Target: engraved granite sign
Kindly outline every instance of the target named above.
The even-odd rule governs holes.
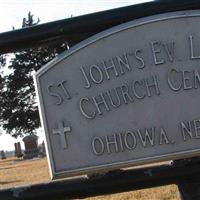
[[[109,170],[157,161],[195,156],[200,154],[200,19],[200,11],[183,11],[153,16],[132,21],[102,32],[80,43],[56,58],[36,73],[35,80],[39,97],[41,118],[46,137],[49,161],[52,177],[69,176],[104,170]]]

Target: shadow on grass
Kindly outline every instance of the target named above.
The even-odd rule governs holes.
[[[9,167],[0,167],[0,170],[10,169],[16,166],[11,166]]]
[[[15,180],[13,181],[0,181],[0,185],[2,185],[14,183],[23,182],[20,180]]]

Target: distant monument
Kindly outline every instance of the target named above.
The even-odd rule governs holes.
[[[38,145],[39,153],[39,157],[41,157],[41,158],[46,156],[45,145],[44,140],[41,145],[40,143],[39,147]]]
[[[45,145],[44,140],[41,145],[41,151],[44,156],[46,155]]]
[[[1,158],[2,160],[6,159],[5,153],[2,149],[1,154]]]
[[[35,157],[38,157],[39,152],[38,145],[38,141],[37,143],[38,138],[39,137],[33,134],[30,135],[26,136],[23,138],[24,146],[25,144],[25,149],[23,157],[25,159],[31,159]]]
[[[21,151],[21,146],[20,142],[16,142],[18,143],[14,143],[15,149],[15,157],[18,157],[19,158],[23,156],[22,149]]]

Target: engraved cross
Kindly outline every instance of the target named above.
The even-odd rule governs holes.
[[[53,129],[53,134],[58,134],[60,137],[61,145],[63,149],[67,149],[68,147],[67,139],[66,137],[66,133],[67,133],[71,132],[71,128],[70,126],[66,127],[64,125],[62,121],[58,123],[58,129]]]

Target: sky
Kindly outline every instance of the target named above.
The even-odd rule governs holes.
[[[34,15],[35,19],[40,18],[40,24],[52,21],[68,18],[72,16],[74,17],[77,16],[95,12],[106,10],[114,8],[122,7],[139,3],[150,1],[151,0],[0,0],[0,6],[1,10],[0,15],[0,33],[10,31],[14,28],[17,29],[21,28],[23,18],[27,17],[29,10]],[[14,142],[21,142],[22,147],[24,150],[24,146],[21,138],[15,139],[8,134],[0,130],[0,131],[4,133],[0,137],[0,150],[10,150],[8,151],[14,150]],[[41,128],[38,132],[39,140],[41,144],[44,139],[44,134]]]

